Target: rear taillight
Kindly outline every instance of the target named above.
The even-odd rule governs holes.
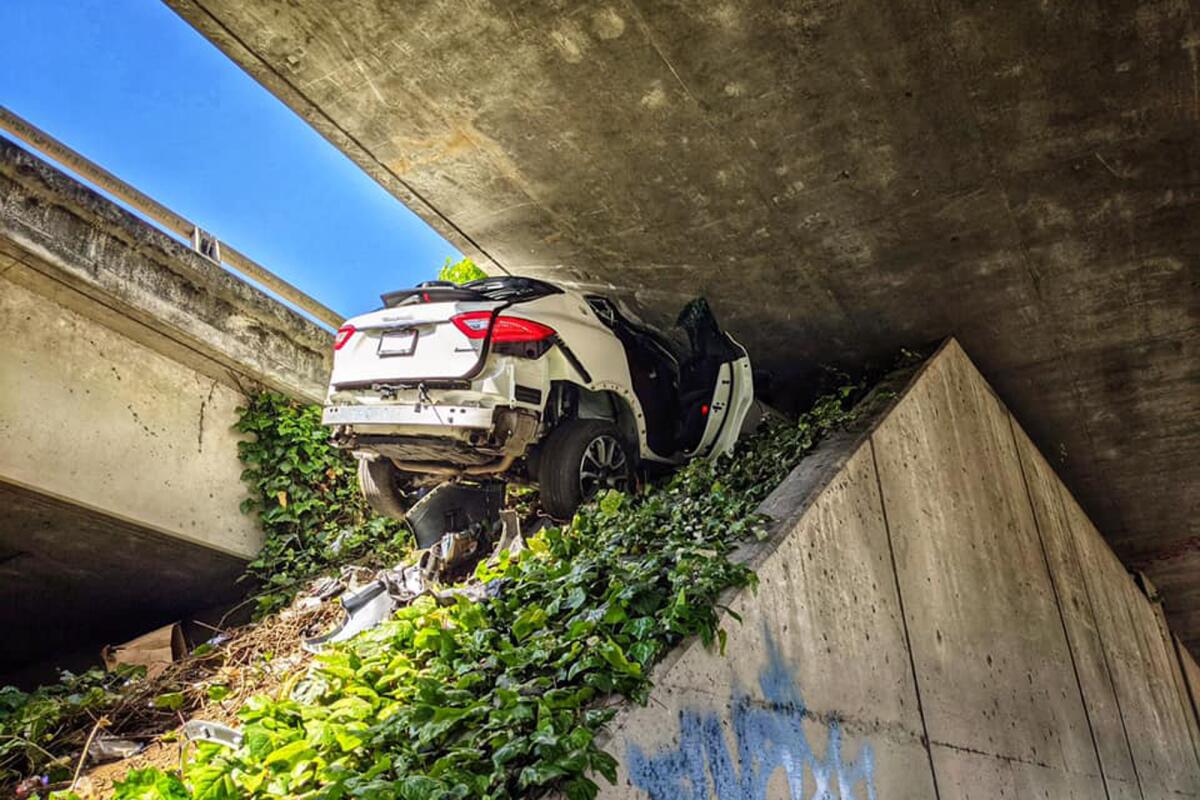
[[[485,311],[462,313],[451,318],[452,323],[469,339],[482,339],[486,336],[491,318],[491,312]]]
[[[497,318],[493,326],[492,341],[496,343],[515,342],[535,342],[544,340],[554,336],[556,332],[552,328],[536,322],[519,318],[502,316]]]
[[[468,339],[481,340],[487,336],[490,321],[492,328],[491,339],[492,343],[529,342],[538,342],[554,336],[556,332],[552,328],[533,321],[515,317],[499,316],[491,323],[491,312],[485,311],[463,313],[454,317],[450,320]]]
[[[351,325],[344,325],[338,329],[335,335],[333,346],[334,351],[340,350],[349,340],[356,332],[355,326]]]

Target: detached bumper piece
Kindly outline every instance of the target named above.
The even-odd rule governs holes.
[[[305,639],[302,646],[307,652],[318,653],[328,644],[344,641],[385,621],[398,608],[398,604],[387,591],[387,585],[381,580],[375,580],[354,593],[341,597],[341,603],[346,615],[340,624],[332,630],[320,636]]]
[[[449,532],[464,532],[473,527],[481,525],[488,527],[498,519],[505,492],[505,484],[496,480],[479,484],[443,483],[425,494],[408,512],[406,519],[415,533],[418,548],[429,548],[435,545]]]

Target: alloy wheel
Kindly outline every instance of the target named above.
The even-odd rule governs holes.
[[[631,479],[628,459],[623,448],[616,438],[606,433],[594,438],[584,451],[580,466],[580,486],[583,499],[590,499],[602,490],[613,489],[625,492],[629,491]]]

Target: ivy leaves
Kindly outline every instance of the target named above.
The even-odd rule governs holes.
[[[286,605],[304,582],[327,569],[369,553],[382,560],[390,556],[393,561],[408,547],[409,537],[401,524],[372,515],[359,495],[353,458],[328,444],[328,430],[320,423],[320,406],[304,406],[274,393],[264,392],[253,396],[241,413],[236,429],[249,436],[238,444],[238,456],[245,466],[241,477],[252,493],[241,505],[243,512],[258,511],[265,534],[265,544],[255,560],[248,565],[247,572],[262,588],[257,607],[259,617]]]
[[[729,558],[739,542],[766,534],[757,506],[827,431],[845,422],[852,390],[826,398],[794,424],[777,422],[742,442],[735,454],[714,464],[695,461],[635,498],[608,491],[564,527],[542,530],[519,554],[504,553],[477,568],[475,578],[501,588],[481,603],[459,598],[449,607],[422,596],[387,622],[323,653],[291,694],[254,697],[240,711],[243,741],[236,751],[201,743],[179,782],[159,773],[132,776],[115,797],[145,800],[272,798],[403,800],[538,797],[558,790],[573,800],[591,800],[599,792],[595,779],[616,780],[617,762],[597,745],[596,736],[615,713],[614,696],[646,701],[652,664],[689,636],[724,648],[718,615],[721,592],[756,585],[752,571]],[[297,581],[333,562],[328,537],[372,525],[354,492],[347,464],[316,435],[316,413],[264,394],[245,411],[244,430],[256,437],[241,452],[268,535],[268,548],[252,568],[284,596]]]
[[[448,607],[423,597],[380,626],[324,653],[291,698],[256,697],[241,712],[245,743],[236,751],[202,747],[184,775],[196,798],[283,797],[411,799],[537,797],[553,789],[582,800],[596,796],[596,776],[615,781],[617,763],[596,744],[596,735],[615,713],[606,698],[616,695],[644,702],[650,689],[649,669],[664,654],[691,635],[723,648],[717,605],[723,590],[754,585],[754,574],[729,558],[738,542],[763,534],[765,522],[754,509],[825,432],[844,421],[848,392],[824,401],[797,423],[778,423],[744,442],[735,455],[714,465],[697,461],[635,498],[610,491],[580,511],[568,526],[543,530],[518,554],[505,554],[477,569],[476,579],[500,584],[496,597],[477,603],[461,598]],[[281,485],[274,477],[283,474],[261,459],[258,475],[266,501]],[[306,502],[305,494],[289,489],[290,507]]]
[[[72,748],[78,748],[82,742],[77,720],[87,714],[101,712],[115,703],[124,684],[131,679],[144,676],[144,668],[123,666],[112,672],[92,669],[80,674],[63,671],[58,683],[28,693],[11,686],[0,687],[0,787],[35,771],[46,771],[51,779],[70,778]],[[63,741],[64,733],[78,734],[69,742]]]
[[[190,796],[185,786],[177,777],[163,773],[155,769],[145,769],[141,770],[131,770],[123,781],[114,783],[114,796],[126,800],[187,800]]]
[[[453,262],[447,257],[437,276],[439,280],[449,281],[460,285],[489,276],[469,258],[465,257],[457,262]]]

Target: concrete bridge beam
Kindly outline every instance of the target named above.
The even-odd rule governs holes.
[[[0,547],[0,624],[7,632],[0,653],[0,673],[10,673],[48,656],[65,665],[93,663],[99,647],[236,596],[234,581],[262,543],[258,520],[238,511],[245,494],[233,426],[246,389],[262,386],[311,402],[322,395],[328,370],[330,334],[167,235],[0,137],[0,341]]]

